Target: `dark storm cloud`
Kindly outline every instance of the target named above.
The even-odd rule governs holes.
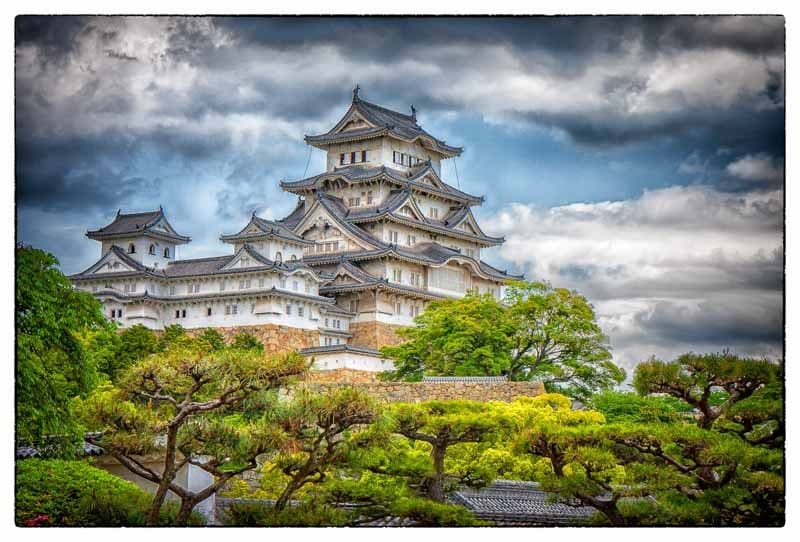
[[[244,42],[282,49],[304,46],[315,43],[330,44],[345,48],[350,54],[367,55],[371,58],[398,58],[411,48],[434,47],[444,45],[500,44],[522,49],[542,49],[563,55],[612,54],[620,51],[628,40],[639,38],[649,50],[727,48],[755,55],[783,51],[784,21],[782,17],[644,17],[612,16],[556,17],[496,17],[338,18],[325,17],[309,18],[265,18],[253,17],[217,18],[218,24],[230,30]]]
[[[704,301],[694,308],[672,302],[657,302],[651,311],[637,313],[634,318],[643,333],[663,344],[677,343],[712,344],[725,344],[734,345],[750,343],[781,343],[783,336],[783,323],[780,296],[750,299],[746,304],[725,298],[715,298],[710,301]]]
[[[17,199],[22,205],[33,206],[49,211],[57,211],[79,209],[89,210],[108,209],[130,198],[140,190],[145,190],[151,187],[152,182],[132,174],[125,166],[127,153],[132,149],[131,145],[120,138],[107,137],[99,138],[49,138],[45,141],[21,137],[17,142],[16,153],[16,175],[23,181],[17,184]]]

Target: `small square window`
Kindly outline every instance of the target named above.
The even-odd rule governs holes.
[[[212,309],[213,308],[209,307],[207,309],[207,316],[211,316],[212,314]]]

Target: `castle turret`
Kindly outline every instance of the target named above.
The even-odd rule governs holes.
[[[175,258],[175,250],[176,246],[190,242],[189,237],[178,234],[168,222],[161,207],[156,211],[127,214],[123,214],[118,210],[114,220],[109,224],[97,230],[91,230],[86,233],[86,237],[101,242],[101,255],[107,253],[113,245],[121,249],[131,258],[147,267],[154,268],[163,268]]]

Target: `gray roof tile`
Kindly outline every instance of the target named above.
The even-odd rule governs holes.
[[[552,501],[554,496],[541,490],[536,482],[497,480],[486,488],[478,489],[464,488],[454,493],[451,498],[454,503],[463,505],[470,510],[480,519],[494,520],[500,523],[538,525],[571,525],[583,523],[597,512],[594,508],[583,506],[576,502],[570,504]]]
[[[329,132],[322,135],[306,136],[306,141],[312,143],[326,143],[356,137],[365,137],[378,135],[387,130],[391,133],[403,139],[412,141],[421,137],[427,138],[433,141],[435,149],[446,155],[457,156],[463,152],[462,148],[449,145],[428,133],[419,125],[414,114],[410,115],[404,114],[361,99],[355,93],[352,105],[373,127],[338,133]]]

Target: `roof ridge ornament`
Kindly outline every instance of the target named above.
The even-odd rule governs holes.
[[[353,91],[352,101],[355,102],[359,100],[359,95],[360,87],[357,83],[355,87],[354,87],[352,93]]]
[[[417,111],[414,105],[412,103],[410,106],[411,114],[411,116],[412,120],[416,123],[417,118],[416,117],[416,111]]]

